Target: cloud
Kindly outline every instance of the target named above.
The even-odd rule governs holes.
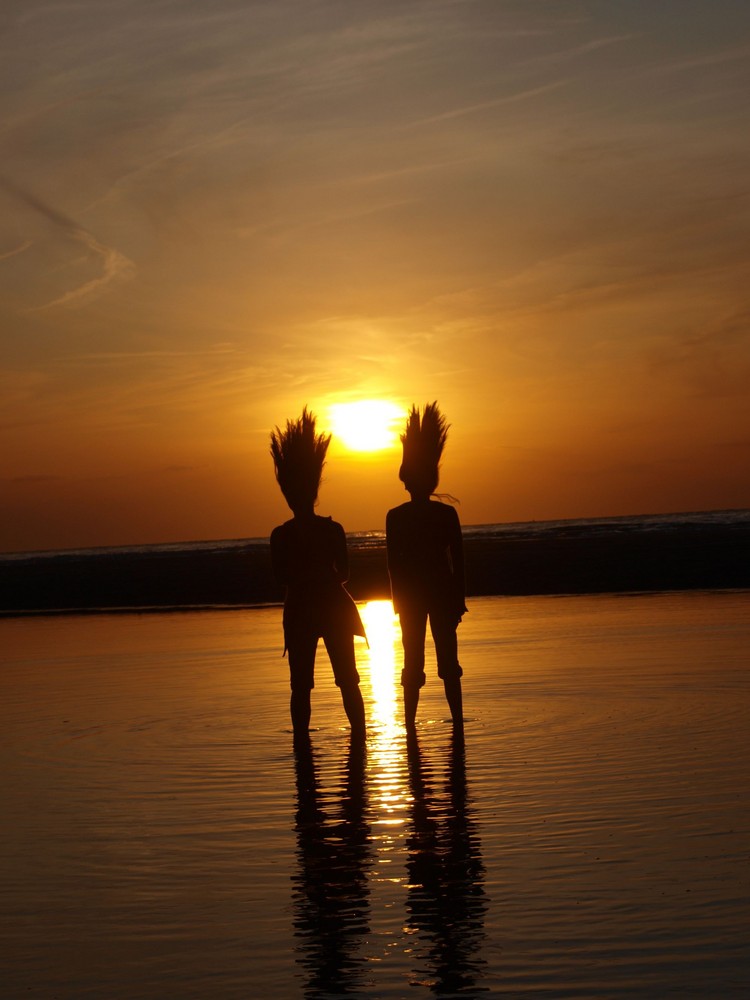
[[[135,267],[132,261],[115,249],[102,245],[92,236],[84,230],[79,230],[74,236],[94,253],[101,255],[103,271],[101,275],[67,292],[61,296],[37,308],[44,309],[60,306],[66,306],[83,299],[89,298],[95,292],[103,289],[116,279],[129,277],[134,271]]]
[[[525,101],[565,86],[567,80],[557,80],[541,86],[466,106],[457,108],[410,123],[407,127],[413,127],[419,125],[433,124],[473,114],[498,107]]]
[[[116,280],[130,277],[135,272],[135,264],[119,251],[103,244],[84,228],[60,211],[19,186],[7,178],[0,177],[0,187],[17,200],[21,202],[43,217],[68,238],[83,245],[88,251],[99,257],[102,265],[102,274],[66,292],[62,295],[47,303],[37,307],[33,311],[61,306],[67,306],[90,297]]]
[[[681,379],[693,395],[710,399],[728,400],[734,398],[743,404],[747,397],[747,389],[750,367],[747,332],[750,313],[745,307],[729,311],[711,323],[684,330],[663,343],[658,351],[654,350],[652,357],[653,370],[659,375],[672,375]]]
[[[643,75],[654,76],[668,75],[683,72],[692,72],[697,69],[715,66],[721,66],[729,63],[740,62],[745,66],[750,55],[750,46],[744,45],[683,59],[678,59],[654,66],[643,72]]]
[[[24,252],[32,246],[32,241],[26,239],[23,243],[9,251],[0,254],[0,261],[7,260]]]
[[[610,46],[638,39],[638,35],[630,33],[619,35],[609,36],[591,39],[579,45],[567,49],[532,56],[526,61],[530,64],[538,65],[558,62],[583,56]]]

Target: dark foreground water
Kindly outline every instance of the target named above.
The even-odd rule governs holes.
[[[750,990],[750,745],[749,594],[726,592],[597,597],[473,599],[461,631],[467,723],[465,745],[455,743],[431,660],[416,740],[408,743],[400,720],[398,631],[387,601],[363,606],[372,648],[357,645],[371,734],[365,751],[352,747],[324,653],[320,654],[310,745],[294,754],[288,726],[286,664],[280,657],[280,610],[0,620],[0,800],[4,809],[0,837],[0,996],[37,998],[468,997],[745,997]]]

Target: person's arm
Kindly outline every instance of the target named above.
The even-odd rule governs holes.
[[[280,525],[272,531],[270,539],[271,567],[274,579],[279,585],[287,586],[289,573],[287,547],[284,541],[284,532]]]
[[[448,508],[451,514],[449,524],[449,548],[451,560],[454,591],[457,612],[459,619],[467,611],[465,603],[465,569],[463,540],[460,522],[456,511],[452,508]]]
[[[386,550],[388,570],[392,582],[394,577],[397,577],[401,561],[401,551],[398,539],[397,519],[395,515],[395,511],[391,510],[386,514]]]
[[[349,577],[349,562],[346,535],[342,525],[333,521],[334,531],[334,566],[336,577],[342,584],[346,583]]]
[[[386,546],[387,564],[390,582],[393,606],[396,613],[400,612],[400,585],[402,576],[401,572],[403,563],[403,553],[400,541],[400,534],[398,518],[395,509],[387,512],[386,521]]]

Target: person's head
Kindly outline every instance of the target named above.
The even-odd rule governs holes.
[[[449,425],[439,409],[437,403],[425,404],[421,414],[417,407],[413,405],[409,414],[404,432],[401,436],[403,448],[403,458],[398,476],[413,499],[426,499],[436,491],[439,480],[439,471],[440,459],[446,442]]]
[[[326,455],[330,442],[330,435],[316,434],[316,417],[305,408],[298,420],[287,420],[286,427],[283,431],[277,426],[271,433],[271,454],[273,459],[276,478],[286,502],[294,513],[302,513],[313,509],[316,502]]]

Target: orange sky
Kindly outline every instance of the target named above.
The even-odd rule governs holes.
[[[463,524],[750,506],[750,347],[748,333],[748,7],[733,0],[610,3],[447,0],[372,2],[129,0],[57,6],[30,0],[6,17],[0,43],[2,174],[0,181],[0,551],[263,535],[288,514],[275,484],[267,446],[270,428],[309,406],[323,417],[333,403],[382,398],[403,407],[438,399],[452,425],[440,487],[458,497]],[[382,527],[386,509],[402,500],[396,449],[361,457],[333,442],[319,507],[354,530]]]

